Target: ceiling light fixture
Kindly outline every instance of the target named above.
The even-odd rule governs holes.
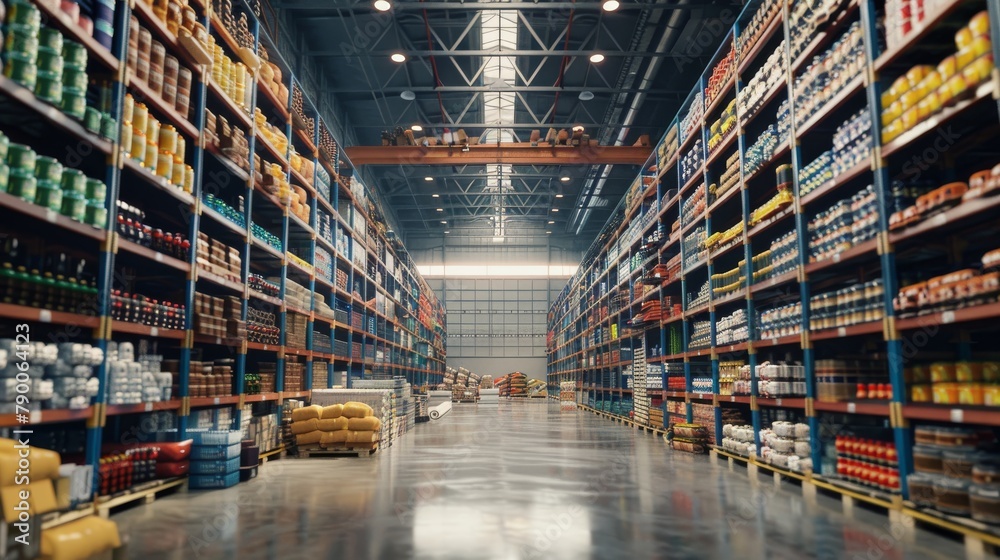
[[[549,219],[548,224],[555,224],[555,221],[554,220],[550,220]]]
[[[564,196],[564,195],[560,193],[561,194],[557,194],[556,193],[555,198],[563,198]]]
[[[548,234],[552,234],[552,231],[547,231],[544,233]]]
[[[583,126],[581,125],[577,125],[572,128],[572,130],[575,132],[581,132],[585,130]]]
[[[603,62],[605,59],[605,55],[598,53],[594,53],[589,58],[590,62],[596,64]],[[403,62],[401,60],[397,62]]]
[[[390,10],[392,6],[388,0],[376,0],[373,4],[374,8],[379,11],[384,12]]]
[[[579,100],[584,101],[588,101],[594,99],[595,96],[593,92],[589,91],[581,91],[578,96]]]
[[[568,182],[572,179],[568,176],[563,176],[559,179],[563,182]]]
[[[424,180],[429,182],[434,180],[434,178],[430,176],[425,176]]]
[[[432,198],[439,198],[440,196],[439,194],[435,193],[433,195],[432,193]]]
[[[436,211],[439,212],[443,212],[443,208],[436,208]]]
[[[443,224],[447,224],[447,221],[445,220],[443,220],[439,223]]]
[[[602,5],[602,9],[605,11],[610,12],[617,10],[620,6],[620,2],[617,0],[605,0]]]
[[[558,208],[554,208],[553,207],[552,212],[559,212],[559,209]]]
[[[451,233],[450,232],[449,230],[446,230],[442,233],[447,234]]]
[[[416,96],[414,92],[410,90],[405,90],[400,93],[400,97],[404,100],[409,101],[414,101]]]
[[[390,59],[394,62],[401,63],[406,61],[406,55],[400,52],[396,52],[390,55]],[[593,62],[593,55],[591,59]],[[602,59],[603,61],[603,56]]]
[[[423,127],[422,126],[418,124],[415,124],[411,126],[411,130],[415,132],[418,132],[423,131]]]

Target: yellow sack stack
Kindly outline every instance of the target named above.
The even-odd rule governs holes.
[[[0,504],[5,522],[12,524],[13,538],[28,530],[27,522],[33,518],[59,510],[53,481],[59,477],[61,458],[55,451],[20,445],[16,440],[0,439]],[[117,525],[93,515],[45,530],[40,536],[41,544],[41,558],[48,560],[73,560],[90,558],[121,546]],[[39,535],[31,535],[30,540],[37,542]],[[33,523],[39,528],[41,523]]]
[[[292,423],[291,426],[291,432],[296,436],[296,444],[300,446],[319,444],[323,433],[319,431],[319,424],[323,411],[323,407],[316,405],[311,406],[294,409],[291,414]]]

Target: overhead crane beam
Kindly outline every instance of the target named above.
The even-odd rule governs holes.
[[[625,165],[644,165],[653,151],[649,146],[533,146],[529,144],[506,144],[498,146],[494,145],[448,146],[358,146],[345,148],[346,154],[353,165],[440,165],[444,166],[500,164],[521,165],[596,165],[600,164]]]

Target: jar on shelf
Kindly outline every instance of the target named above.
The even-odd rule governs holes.
[[[131,141],[131,148],[129,151],[131,158],[142,164],[146,155],[146,137],[144,128],[134,127],[133,129]]]
[[[150,138],[147,134],[146,139],[146,148],[143,161],[143,166],[155,173],[158,160],[159,149],[157,143],[150,140]]]
[[[168,31],[175,36],[178,35],[183,22],[182,8],[177,2],[170,2],[167,6],[165,16],[165,21]]]

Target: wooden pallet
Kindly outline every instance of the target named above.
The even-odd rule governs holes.
[[[153,503],[159,495],[168,491],[179,488],[181,492],[186,492],[189,480],[186,477],[153,481],[112,496],[99,497],[95,505],[98,515],[105,519],[110,516],[112,509],[131,504],[141,500],[146,504]]]
[[[362,446],[350,447],[324,448],[316,446],[307,448],[298,447],[298,456],[301,458],[321,458],[351,456],[364,457],[368,457],[374,455],[379,449],[379,444],[371,444]]]
[[[275,449],[271,450],[267,452],[264,452],[259,455],[259,464],[261,465],[265,464],[270,461],[278,460],[286,456],[286,451],[285,446],[282,445]]]

